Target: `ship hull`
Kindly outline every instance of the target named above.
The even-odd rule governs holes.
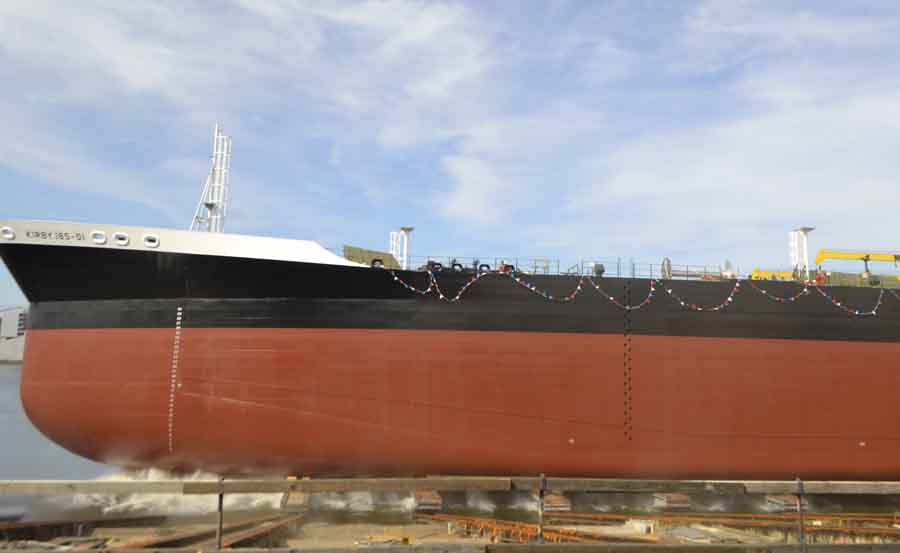
[[[493,273],[440,272],[392,271],[348,265],[312,244],[151,229],[102,227],[109,237],[125,231],[133,240],[125,244],[91,242],[95,227],[71,223],[13,222],[17,235],[0,244],[0,256],[31,302],[20,393],[28,416],[50,439],[85,457],[124,466],[240,473],[373,475],[452,474],[535,474],[677,478],[789,478],[900,479],[900,412],[894,408],[900,385],[900,295],[875,289],[833,287],[804,289],[796,283],[706,282]],[[151,247],[136,239],[146,234],[156,238]],[[235,250],[267,258],[227,255]]]
[[[22,399],[29,417],[48,437],[85,457],[127,466],[155,466],[178,470],[203,469],[229,473],[416,475],[420,474],[546,474],[678,478],[897,478],[900,473],[900,418],[894,406],[900,375],[889,363],[861,365],[870,359],[896,359],[898,345],[883,343],[732,338],[633,336],[630,365],[623,360],[621,335],[413,330],[333,329],[184,328],[176,345],[174,329],[74,329],[30,331],[22,381]]]

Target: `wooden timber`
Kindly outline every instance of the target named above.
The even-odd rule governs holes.
[[[44,541],[63,536],[72,536],[83,535],[98,527],[109,528],[136,526],[158,526],[166,520],[166,516],[152,516],[124,517],[74,520],[70,519],[17,522],[10,523],[0,522],[0,541],[9,541],[26,539]]]
[[[152,549],[159,548],[195,546],[199,543],[204,543],[212,549],[216,548],[216,528],[209,527],[198,529],[184,530],[169,534],[136,538],[125,541],[118,549]],[[227,534],[242,532],[248,530],[254,530],[266,523],[279,522],[289,517],[269,515],[235,522],[224,526],[222,531]]]

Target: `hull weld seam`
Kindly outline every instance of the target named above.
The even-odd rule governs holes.
[[[175,329],[173,345],[172,361],[170,372],[170,383],[168,411],[168,450],[171,454],[174,449],[175,400],[176,394],[178,371],[181,342],[181,333],[183,313],[183,306],[178,306],[176,314]]]
[[[629,441],[632,439],[633,422],[632,413],[632,367],[631,348],[632,344],[631,329],[631,310],[624,310],[624,350],[623,355],[624,375],[624,431],[625,439]],[[631,280],[626,280],[624,290],[624,305],[631,305]]]

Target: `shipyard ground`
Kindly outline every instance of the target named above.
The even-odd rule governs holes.
[[[426,492],[394,493],[387,505],[382,492],[287,492],[281,498],[281,507],[222,512],[221,541],[222,548],[265,548],[307,551],[376,549],[426,552],[505,553],[547,552],[561,549],[579,553],[666,551],[701,551],[734,552],[798,550],[802,539],[809,551],[850,552],[900,549],[900,515],[895,496],[842,496],[840,504],[856,512],[812,512],[805,496],[777,495],[753,497],[770,508],[748,513],[737,500],[710,507],[710,497],[676,492],[609,494],[547,492],[542,503],[528,492]],[[105,519],[87,511],[72,513],[67,520],[0,522],[0,549],[58,550],[79,549],[120,549],[213,551],[218,547],[218,512],[186,516],[160,516],[164,509]],[[145,490],[166,482],[83,482],[81,487],[114,490],[129,486]],[[354,511],[351,494],[367,496],[369,503],[361,510]],[[79,484],[42,482],[48,487],[77,489]],[[621,482],[620,487],[635,487],[635,481]],[[303,480],[295,485],[310,485],[316,481]],[[335,480],[317,483],[334,487]],[[34,490],[42,483],[25,483]],[[819,502],[814,506],[838,505]],[[236,486],[247,482],[228,481]],[[221,484],[202,482],[204,486]]]
[[[223,548],[285,548],[310,551],[397,547],[408,549],[438,546],[445,551],[460,546],[475,546],[474,550],[489,544],[536,544],[537,540],[523,539],[517,534],[516,523],[468,517],[470,524],[479,523],[483,529],[472,526],[467,530],[463,521],[454,522],[421,520],[404,524],[382,524],[367,522],[332,523],[319,521],[305,523],[298,521],[271,532],[257,520],[263,517],[245,515],[246,525],[239,533],[228,528],[245,522],[230,522],[225,526]],[[587,545],[597,546],[591,551],[667,551],[679,546],[729,546],[715,551],[749,551],[751,546],[769,547],[764,551],[774,551],[784,546],[797,546],[796,536],[773,532],[764,527],[739,529],[720,525],[711,520],[703,524],[681,524],[648,534],[640,530],[648,521],[636,520],[620,525],[547,526],[543,531],[551,538],[545,541],[576,551]],[[98,526],[77,535],[61,536],[45,540],[22,538],[0,543],[0,549],[58,550],[73,549],[132,549],[155,550],[167,548],[201,551],[215,550],[215,522],[171,519],[154,526]],[[809,542],[809,546],[828,546],[829,552],[836,545],[855,545],[845,551],[872,551],[867,545],[898,543],[892,539],[871,535],[837,539],[818,539]],[[573,536],[571,540],[553,541],[557,532]],[[229,539],[241,532],[247,537],[241,540]],[[527,530],[527,525],[520,523],[518,530]]]

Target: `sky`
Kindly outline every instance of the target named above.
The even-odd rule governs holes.
[[[412,255],[502,256],[631,259],[719,265],[727,258],[742,269],[788,266],[788,231],[802,225],[814,226],[809,247],[890,250],[900,247],[900,218],[896,217],[900,184],[900,2],[734,1],[337,2],[261,0],[141,3],[97,0],[0,2],[0,218],[31,218],[183,228],[189,225],[208,169],[213,125],[219,121],[233,138],[232,199],[226,231],[316,240],[331,248],[347,244],[386,250],[389,230],[412,225]],[[8,273],[0,266],[0,306],[25,302]]]

